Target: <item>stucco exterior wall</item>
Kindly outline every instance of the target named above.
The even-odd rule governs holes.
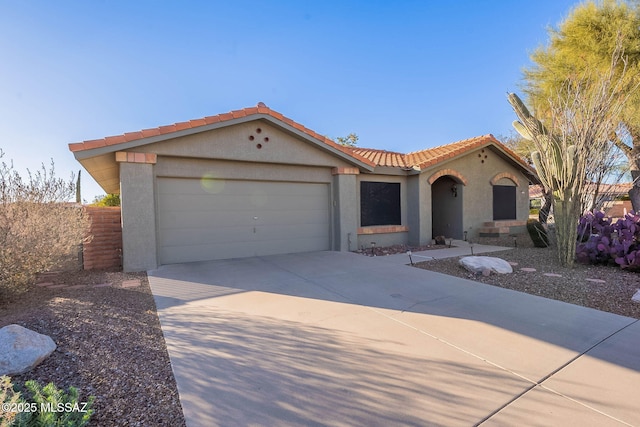
[[[260,163],[211,159],[196,159],[180,157],[158,157],[155,173],[155,177],[173,177],[196,178],[221,179],[265,180],[276,181],[309,182],[317,182],[330,183],[332,179],[331,168],[327,167],[303,166],[283,164]]]
[[[177,138],[136,148],[135,151],[157,153],[158,156],[175,157],[185,157],[199,159],[218,159],[225,160],[298,165],[308,165],[330,167],[346,167],[351,165],[335,156],[322,150],[310,142],[302,140],[262,120],[258,120]]]
[[[430,244],[432,235],[431,212],[431,188],[427,181],[427,177],[423,174],[413,175],[407,177],[407,224],[409,228],[408,237],[408,244],[417,246]]]
[[[466,181],[466,185],[458,184],[459,192],[463,197],[462,202],[462,209],[463,217],[462,221],[463,231],[467,231],[467,238],[476,238],[479,233],[478,229],[486,222],[493,220],[493,191],[491,181],[496,175],[505,172],[517,178],[518,182],[516,193],[516,220],[527,220],[529,212],[528,185],[528,178],[517,168],[500,156],[496,150],[488,147],[476,150],[449,162],[443,162],[423,173],[427,178],[441,169],[451,169],[459,172]]]
[[[350,174],[335,174],[333,181],[332,208],[332,217],[334,221],[334,228],[333,249],[340,251],[353,251],[358,249],[358,231],[359,206],[357,203],[358,197],[357,182],[356,175]]]
[[[136,163],[120,163],[122,225],[123,267],[124,272],[143,271],[157,267],[156,254],[156,219],[153,166],[152,164]]]

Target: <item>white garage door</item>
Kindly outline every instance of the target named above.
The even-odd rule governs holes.
[[[324,250],[329,250],[329,184],[226,180],[204,180],[169,178],[158,178],[158,229],[159,260],[162,264]]]

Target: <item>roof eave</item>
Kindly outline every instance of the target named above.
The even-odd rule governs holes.
[[[301,138],[310,142],[320,149],[336,156],[359,168],[372,172],[375,166],[328,144],[324,141],[313,137],[291,125],[275,118],[268,114],[262,113],[258,113],[242,117],[230,119],[223,121],[175,131],[173,132],[133,140],[110,145],[105,144],[94,148],[80,149],[73,150],[76,144],[69,144],[69,147],[78,161],[119,151],[124,151],[151,144],[182,137],[257,120],[265,120]]]

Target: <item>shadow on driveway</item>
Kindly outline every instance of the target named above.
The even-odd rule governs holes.
[[[149,274],[188,425],[343,425],[426,425],[469,425],[489,420],[517,401],[524,409],[508,416],[507,423],[516,421],[529,409],[553,417],[550,408],[566,405],[562,420],[584,420],[608,424],[616,417],[640,423],[632,401],[623,397],[640,380],[640,355],[637,348],[621,357],[619,353],[640,336],[636,320],[402,265],[391,265],[350,253],[324,252],[162,266]],[[589,354],[617,368],[607,375],[614,384],[598,384],[599,391],[581,396],[579,403],[565,397],[577,390],[594,388],[591,379],[573,376],[564,378],[551,389],[543,385],[595,346]],[[614,345],[599,352],[605,340]],[[527,393],[535,388],[545,393]],[[621,395],[614,408],[610,403]]]

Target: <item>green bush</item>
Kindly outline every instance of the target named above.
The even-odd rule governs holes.
[[[23,388],[12,384],[10,377],[2,376],[0,380],[0,403],[8,404],[19,411],[15,412],[4,411],[0,412],[0,427],[33,427],[37,426],[52,427],[81,427],[87,425],[94,411],[92,407],[95,397],[91,396],[84,402],[79,401],[79,392],[74,386],[65,391],[58,389],[52,382],[43,387],[34,380],[26,381]]]
[[[548,235],[546,230],[540,221],[533,219],[529,219],[527,222],[527,230],[533,242],[535,247],[545,248],[549,246],[549,240]]]
[[[115,207],[120,206],[121,202],[120,201],[120,194],[108,194],[101,197],[96,196],[91,206],[102,207]]]

